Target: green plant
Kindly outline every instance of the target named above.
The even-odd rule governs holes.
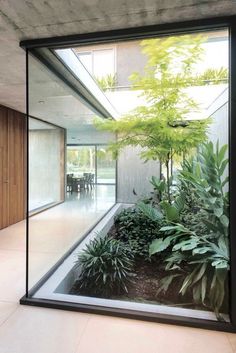
[[[198,75],[198,84],[201,85],[214,85],[218,84],[227,83],[228,81],[228,69],[224,67],[220,67],[219,69],[215,69],[211,68],[206,69],[202,74]]]
[[[199,148],[199,154],[196,158],[184,162],[182,171],[179,174],[179,178],[182,189],[190,189],[200,201],[198,205],[203,209],[194,209],[191,204],[187,207],[188,216],[186,222],[186,213],[182,213],[179,221],[185,222],[185,224],[171,224],[160,229],[159,232],[163,232],[163,236],[156,239],[152,242],[149,249],[150,255],[159,254],[165,251],[166,257],[166,271],[179,271],[179,274],[171,274],[163,278],[159,291],[166,291],[171,284],[176,275],[182,277],[182,284],[179,291],[183,296],[188,292],[192,292],[194,302],[203,304],[213,309],[218,316],[227,292],[226,280],[228,275],[229,264],[228,243],[228,196],[226,190],[228,179],[225,175],[227,171],[228,160],[225,156],[227,150],[227,146],[219,147],[218,141],[215,146],[210,142],[203,145]],[[195,222],[198,216],[199,223]]]
[[[204,236],[200,236],[181,225],[163,227],[160,231],[173,233],[161,239],[157,239],[150,245],[150,253],[151,255],[163,252],[169,247],[171,247],[171,254],[165,259],[167,271],[179,271],[176,275],[171,274],[163,278],[158,292],[167,291],[173,280],[177,275],[181,278],[179,281],[180,285],[179,291],[183,296],[188,292],[192,292],[194,302],[198,304],[200,303],[213,309],[218,317],[227,291],[226,281],[228,273],[229,265],[228,240],[223,234],[217,238],[211,235]],[[183,272],[186,262],[189,268]]]
[[[150,209],[149,206],[141,203],[139,203],[136,208],[125,209],[118,214],[115,218],[116,237],[126,243],[129,244],[132,252],[136,258],[140,258],[149,259],[149,245],[158,235],[159,230],[163,224],[162,215],[157,211],[151,211],[150,217],[147,215]],[[143,212],[145,206],[147,206],[146,209],[147,213]]]
[[[107,90],[115,87],[117,83],[117,79],[115,73],[114,75],[110,74],[107,75],[102,77],[97,77],[95,78],[97,82],[101,89],[105,91]]]
[[[160,203],[160,205],[164,213],[167,220],[167,221],[171,222],[175,222],[179,221],[181,212],[182,212],[185,206],[185,197],[183,193],[180,193],[171,204],[168,201],[164,200]]]
[[[147,103],[146,105],[139,106],[121,119],[117,120],[108,119],[95,121],[95,126],[99,129],[116,133],[118,137],[117,141],[110,145],[111,150],[116,154],[121,150],[127,146],[141,147],[140,157],[144,160],[158,160],[166,166],[167,172],[166,188],[168,197],[168,202],[171,203],[170,194],[170,162],[173,157],[179,155],[187,155],[194,148],[207,139],[207,128],[211,119],[187,120],[187,115],[198,108],[197,103],[191,98],[186,89],[191,86],[200,84],[198,74],[194,71],[196,67],[196,63],[200,61],[203,53],[203,49],[202,44],[205,38],[201,36],[183,35],[141,41],[142,51],[147,58],[147,62],[143,74],[133,73],[130,78],[133,85],[133,89],[140,90]],[[208,69],[208,79],[210,76],[210,72]],[[214,70],[214,78],[217,74]],[[219,73],[220,77],[223,73]]]
[[[160,210],[155,207],[154,207],[149,204],[147,204],[141,201],[140,201],[136,204],[136,208],[145,216],[149,219],[154,222],[158,222],[162,220],[164,217]]]
[[[86,245],[86,247],[79,255],[75,265],[79,268],[80,272],[78,279],[80,289],[84,289],[91,292],[93,294],[109,296],[115,291],[127,291],[127,284],[131,279],[133,275],[132,271],[134,262],[134,257],[130,247],[119,240],[111,238],[107,236],[103,237],[99,236]]]
[[[195,162],[198,173],[186,170],[182,170],[180,177],[182,181],[191,186],[192,192],[201,200],[202,208],[206,211],[207,216],[203,221],[208,229],[209,232],[214,232],[216,236],[221,234],[228,235],[228,227],[229,223],[228,212],[228,192],[223,190],[227,188],[228,180],[227,172],[228,164],[228,160],[225,156],[227,149],[227,144],[219,148],[219,142],[217,142],[215,148],[212,142],[208,142],[200,147],[198,156]]]
[[[164,179],[160,179],[154,176],[152,176],[150,182],[152,184],[154,192],[154,196],[153,199],[154,199],[158,202],[162,200],[166,193],[167,189],[166,181]]]

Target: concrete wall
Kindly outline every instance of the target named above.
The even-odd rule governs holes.
[[[130,86],[131,82],[129,81],[129,77],[133,72],[137,72],[142,73],[147,60],[147,58],[141,51],[140,41],[135,40],[135,41],[120,42],[110,44],[110,43],[103,44],[99,45],[98,44],[89,46],[81,46],[75,49],[78,52],[91,51],[95,50],[110,49],[114,49],[114,65],[116,74],[117,82],[117,86]]]
[[[100,131],[96,130],[93,126],[89,125],[84,125],[83,129],[81,128],[82,129],[67,130],[67,144],[106,144],[113,140],[115,138],[113,134]]]
[[[209,135],[209,139],[215,143],[216,143],[218,139],[221,146],[228,143],[228,103],[226,103],[212,115],[213,122],[210,128]]]
[[[117,201],[120,202],[132,203],[135,202],[142,197],[148,196],[151,191],[152,191],[152,187],[149,180],[153,175],[159,177],[160,175],[160,163],[157,161],[150,161],[145,163],[140,159],[139,155],[140,149],[136,148],[127,147],[120,155],[118,159],[117,184]],[[134,189],[137,194],[137,197],[133,192]]]
[[[219,145],[222,146],[229,143],[229,133],[228,128],[229,130],[228,111],[228,89],[226,89],[213,103],[209,108],[210,115],[212,119],[212,123],[210,127],[208,136],[211,141],[215,144],[219,141]],[[224,173],[221,180],[224,180],[229,174],[229,170],[226,168]],[[224,187],[224,191],[227,192],[228,190],[228,183]],[[228,158],[228,152],[227,150],[225,157]]]
[[[31,130],[29,133],[29,196],[30,210],[32,210],[53,203],[63,200],[64,178],[62,173],[64,168],[63,162],[64,158],[63,133],[62,129],[57,128],[55,129],[51,129]]]
[[[139,72],[141,75],[147,60],[147,57],[141,52],[140,41],[130,41],[128,42],[118,43],[116,47],[116,53],[117,78],[117,82],[118,86],[129,86],[131,83],[128,77],[134,72]]]

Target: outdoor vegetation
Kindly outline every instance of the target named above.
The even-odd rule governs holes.
[[[71,293],[81,293],[87,295],[172,305],[214,311],[219,320],[223,320],[222,313],[228,313],[228,273],[229,269],[228,236],[229,219],[228,210],[228,172],[227,145],[214,144],[208,140],[208,130],[212,121],[207,116],[197,120],[188,119],[190,113],[198,110],[198,104],[188,95],[188,87],[227,81],[227,69],[214,70],[209,69],[205,72],[196,73],[196,67],[204,54],[201,44],[207,39],[202,36],[181,36],[147,40],[142,41],[142,49],[147,58],[147,63],[143,74],[135,73],[130,78],[134,89],[141,89],[147,105],[139,106],[126,116],[119,120],[95,120],[96,128],[118,134],[118,140],[110,145],[110,149],[116,158],[121,150],[128,146],[141,147],[140,157],[145,161],[154,160],[163,164],[167,171],[166,178],[153,176],[150,181],[154,191],[144,199],[140,199],[133,207],[123,209],[115,218],[114,225],[106,235],[98,234],[97,238],[89,243],[84,251],[78,254],[77,265],[79,269],[79,275]],[[175,176],[171,175],[170,162],[176,159],[181,161],[181,166]]]

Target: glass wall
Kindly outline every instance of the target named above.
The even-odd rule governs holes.
[[[29,194],[29,213],[28,226],[29,248],[28,283],[29,290],[77,243],[81,240],[84,236],[115,203],[115,184],[111,187],[100,187],[91,183],[84,185],[78,180],[86,174],[95,175],[95,146],[65,147],[70,143],[73,136],[83,127],[81,134],[83,138],[93,133],[92,122],[98,113],[87,104],[75,91],[70,88],[45,65],[29,53],[29,98],[29,129],[28,133],[29,143],[29,178],[28,182]],[[68,184],[67,174],[72,174],[72,183]]]
[[[95,146],[67,146],[67,174],[72,174],[78,177],[82,177],[85,173],[91,173],[95,176]]]
[[[37,298],[49,299],[100,308],[126,310],[153,315],[171,315],[214,322],[230,322],[229,295],[229,273],[230,269],[229,248],[229,152],[228,117],[229,38],[227,29],[212,30],[203,32],[159,37],[105,44],[83,45],[73,48],[54,50],[55,57],[74,75],[87,82],[90,90],[101,104],[99,111],[106,111],[103,118],[85,111],[80,119],[91,118],[83,130],[90,139],[96,129],[96,138],[105,132],[114,134],[111,140],[82,146],[67,146],[67,173],[79,179],[86,173],[95,174],[95,188],[88,188],[88,192],[81,193],[81,188],[67,191],[68,197],[74,201],[70,205],[68,215],[62,211],[63,224],[58,222],[52,226],[54,234],[64,229],[60,236],[64,249],[68,249],[70,225],[77,234],[70,239],[78,239],[78,221],[81,215],[84,222],[88,216],[92,226],[90,210],[95,211],[98,220],[99,207],[107,211],[105,218],[85,235],[65,260],[33,296]],[[99,60],[95,75],[88,67],[82,53],[93,53],[97,50],[113,50],[115,57],[115,77],[103,76],[99,75]],[[74,212],[75,202],[84,200],[90,192],[91,198],[83,204],[84,213]],[[72,131],[79,109],[75,109],[73,117],[66,119]],[[64,94],[60,91],[57,110],[64,100]],[[74,134],[73,139],[81,140],[81,136]],[[118,113],[115,117],[110,113],[113,109]],[[114,208],[109,209],[115,202],[115,195],[117,202]],[[117,174],[117,188],[114,184]],[[61,115],[57,111],[56,120]],[[80,94],[85,94],[81,87]]]
[[[92,174],[93,178],[95,184],[115,184],[116,178],[116,162],[112,155],[111,151],[109,151],[107,145],[95,145],[81,146],[75,145],[73,146],[67,146],[67,175],[72,174],[77,177],[82,177],[86,174]]]
[[[42,210],[52,206],[64,200],[64,169],[65,165],[64,146],[65,144],[64,129],[55,126],[30,117],[29,122],[29,210],[31,214]]]
[[[100,184],[115,184],[116,178],[116,162],[113,157],[111,151],[107,150],[107,146],[97,146],[97,183]]]

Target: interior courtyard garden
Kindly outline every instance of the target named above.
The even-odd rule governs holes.
[[[224,29],[206,32],[148,38],[141,40],[53,49],[53,53],[47,49],[39,48],[29,58],[29,71],[30,87],[29,100],[31,117],[36,116],[47,124],[46,128],[32,118],[29,132],[30,154],[29,178],[30,188],[29,197],[36,208],[30,212],[43,211],[42,216],[49,208],[68,207],[69,212],[64,226],[65,238],[59,251],[53,261],[58,260],[51,271],[44,271],[44,277],[31,292],[32,298],[42,299],[161,313],[225,322],[229,321],[229,225],[228,100],[228,32]],[[45,183],[49,186],[44,195],[38,188],[39,173],[38,166],[39,159],[43,169],[47,166],[50,177]],[[47,132],[50,136],[54,150],[47,154],[38,147]],[[91,218],[79,232],[75,227],[81,227],[80,208],[83,204]],[[48,100],[42,97],[43,86],[39,86],[39,74],[47,82]],[[57,242],[53,217],[49,232]],[[62,85],[59,77],[51,73],[51,66],[65,78]],[[31,252],[38,247],[33,234],[31,245]],[[29,237],[35,221],[33,216],[29,221]],[[29,263],[29,282],[36,283],[31,272]],[[79,95],[70,88],[77,83]],[[42,58],[48,63],[47,67],[41,63]],[[65,178],[60,168],[66,168]],[[220,49],[222,56],[214,56]],[[99,213],[97,207],[100,196]],[[66,190],[64,199],[63,184]],[[55,155],[60,161],[56,162]]]

